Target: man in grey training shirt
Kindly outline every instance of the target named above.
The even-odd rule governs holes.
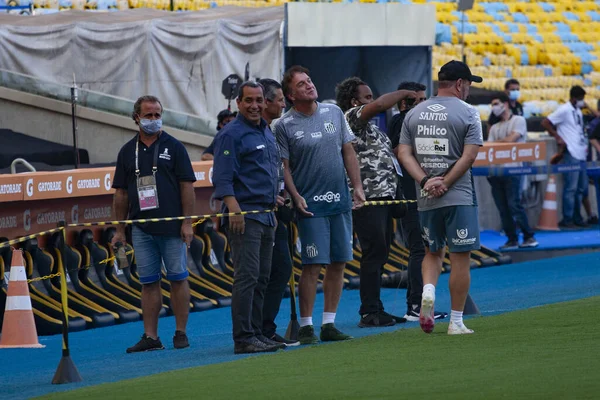
[[[314,332],[312,317],[318,279],[322,265],[328,266],[323,283],[325,302],[320,337],[322,341],[346,340],[352,338],[337,329],[333,323],[343,287],[343,273],[346,262],[353,260],[352,209],[360,208],[365,200],[357,158],[351,142],[354,137],[340,108],[334,105],[317,103],[318,93],[308,74],[309,70],[296,65],[285,72],[282,84],[284,95],[294,105],[275,125],[275,132],[284,164],[285,185],[298,210],[298,223],[303,267],[299,287],[300,311],[300,328],[298,339],[301,344],[311,344],[319,341]],[[347,184],[347,175],[354,189],[352,199]]]
[[[447,334],[465,334],[474,332],[464,325],[462,315],[470,284],[470,251],[480,249],[477,205],[471,167],[483,142],[480,117],[477,110],[465,102],[472,82],[482,83],[482,77],[472,75],[467,65],[458,61],[451,61],[441,68],[438,75],[439,85],[438,95],[420,104],[408,113],[404,121],[400,139],[400,160],[406,169],[421,187],[417,198],[423,235],[427,249],[422,265],[424,282],[420,316],[419,320],[423,331],[430,334],[434,327],[435,288],[441,270],[446,244],[449,248],[452,268],[450,280],[451,306],[451,320]]]

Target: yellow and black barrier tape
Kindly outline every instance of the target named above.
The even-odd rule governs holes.
[[[151,223],[178,221],[189,220],[203,220],[216,217],[226,217],[244,215],[267,213],[272,212],[272,208],[267,210],[255,210],[238,212],[228,213],[219,213],[203,215],[191,216],[170,217],[158,218],[137,219],[133,220],[109,221],[100,222],[82,223],[71,224],[65,225],[69,228],[78,227],[107,226],[114,225],[130,225],[136,223],[146,223],[153,222]],[[202,222],[199,221],[195,224]]]
[[[11,245],[17,244],[33,239],[37,237],[51,234],[60,231],[64,229],[64,227],[59,227],[61,228],[55,228],[37,233],[21,237],[21,238],[16,239],[0,243],[0,249],[6,247],[13,246]]]
[[[403,204],[414,203],[418,202],[415,200],[370,200],[364,202],[364,206],[377,206],[394,205]]]

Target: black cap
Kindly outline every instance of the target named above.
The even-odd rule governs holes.
[[[232,117],[234,117],[238,114],[230,111],[231,110],[226,109],[221,111],[217,114],[218,123],[222,123],[226,118],[234,116]]]
[[[459,61],[454,60],[449,62],[442,66],[438,74],[438,81],[455,81],[459,79],[463,79],[468,80],[472,82],[481,83],[483,80],[483,78],[472,74],[468,66],[464,63]]]

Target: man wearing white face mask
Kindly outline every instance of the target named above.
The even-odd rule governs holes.
[[[526,213],[520,201],[521,195],[521,176],[496,176],[487,178],[491,186],[494,200],[500,214],[503,229],[509,240],[500,248],[504,250],[520,247],[535,247],[539,245],[534,236],[534,232],[529,225]],[[526,120],[521,116],[513,115],[509,106],[509,97],[504,93],[499,93],[492,98],[492,114],[501,120],[492,126],[489,135],[488,142],[501,142],[505,143],[518,142],[525,142],[527,133]],[[523,233],[523,243],[519,246],[517,230],[517,224]],[[523,163],[508,163],[505,167],[520,167]]]
[[[113,184],[115,190],[113,209],[117,220],[159,218],[193,214],[195,197],[193,185],[195,177],[189,156],[183,144],[162,130],[162,105],[157,97],[144,95],[136,101],[132,117],[139,128],[138,134],[123,146],[118,155]],[[162,265],[166,270],[166,275],[171,284],[171,309],[175,315],[176,329],[173,342],[175,348],[180,349],[189,346],[186,329],[189,310],[190,294],[187,279],[187,250],[193,238],[191,220],[170,222],[133,224],[132,237],[138,273],[142,288],[142,303],[144,334],[138,343],[127,349],[127,353],[165,349],[158,336],[158,318],[162,305],[161,280]],[[112,245],[126,244],[125,225],[119,225],[112,241]]]
[[[587,108],[584,100],[586,92],[581,86],[573,86],[570,91],[570,100],[564,104],[542,121],[542,126],[557,140],[558,152],[553,158],[553,162],[561,161],[566,164],[573,164],[586,161],[588,146],[588,141],[584,133],[582,108]],[[581,215],[580,209],[583,197],[587,196],[588,188],[588,179],[586,169],[563,174],[564,183],[563,196],[563,218],[558,226],[566,228],[572,228],[576,226],[587,226]]]
[[[507,96],[509,100],[508,105],[512,115],[519,116],[524,116],[523,107],[518,101],[521,95],[520,90],[520,82],[516,79],[510,79],[505,82],[504,88],[505,88],[504,92]],[[488,132],[490,132],[491,127],[502,119],[491,113],[488,122]]]

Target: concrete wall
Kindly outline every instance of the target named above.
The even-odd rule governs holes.
[[[0,87],[0,127],[66,145],[72,145],[71,104],[61,101]],[[78,146],[88,151],[91,163],[106,163],[116,161],[118,152],[122,145],[132,138],[137,131],[137,127],[131,118],[82,107],[77,107]],[[212,137],[173,128],[165,127],[167,132],[182,142],[186,147],[193,161],[199,161],[202,150],[211,143]]]

